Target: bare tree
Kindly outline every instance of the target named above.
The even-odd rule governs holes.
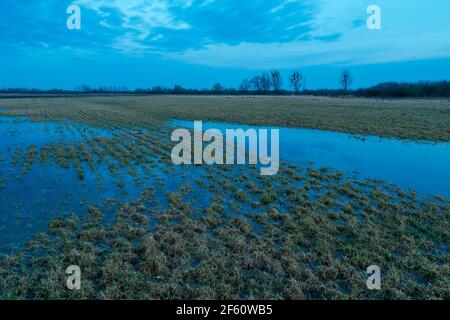
[[[295,71],[291,74],[290,79],[290,84],[295,94],[299,94],[301,90],[303,83],[303,74],[300,72]]]
[[[222,93],[224,91],[224,87],[219,83],[215,83],[212,88],[212,91],[215,93]]]
[[[341,77],[340,82],[342,87],[344,91],[348,91],[348,90],[351,85],[353,81],[353,78],[351,73],[349,70],[345,70],[341,73]]]
[[[180,94],[184,92],[186,90],[180,85],[174,85],[174,89],[173,87],[172,92],[175,94]]]
[[[267,73],[263,73],[260,78],[260,86],[262,91],[265,92],[269,92],[271,87],[271,81],[270,77]]]
[[[251,86],[253,89],[253,90],[257,92],[261,92],[262,91],[261,82],[261,77],[259,76],[254,76],[250,82]]]
[[[270,73],[270,82],[272,87],[275,92],[279,92],[281,88],[282,84],[282,78],[281,73],[277,70],[272,70]]]
[[[271,79],[268,73],[263,73],[259,76],[256,76],[251,79],[249,83],[253,90],[259,93],[266,93],[270,91],[272,85],[271,83]]]
[[[239,91],[247,93],[250,89],[251,85],[251,81],[247,80],[249,79],[244,79],[241,83],[239,87]]]

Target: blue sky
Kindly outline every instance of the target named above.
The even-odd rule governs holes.
[[[55,87],[70,89],[82,84],[93,86],[125,86],[129,88],[180,85],[197,88],[211,87],[213,83],[220,82],[229,87],[237,87],[242,79],[275,68],[280,69],[285,77],[293,70],[302,70],[306,76],[308,88],[336,87],[341,69],[350,69],[354,76],[354,87],[364,87],[384,81],[410,81],[450,79],[450,2],[439,0],[250,0],[78,0],[71,1],[57,0],[1,0],[0,5],[0,87],[34,87],[46,89]],[[382,30],[369,30],[366,25],[367,6],[377,4],[382,9]],[[81,8],[81,30],[68,30],[66,9],[73,3]]]

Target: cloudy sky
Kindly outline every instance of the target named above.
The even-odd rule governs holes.
[[[221,82],[226,86],[238,86],[241,80],[263,71],[279,68],[286,77],[292,70],[301,70],[306,74],[308,88],[337,87],[340,70],[351,69],[355,79],[354,87],[362,87],[385,81],[408,81],[450,79],[450,2],[441,0],[176,0],[1,0],[0,7],[0,87],[73,88],[82,84],[93,86],[125,86],[129,88],[180,85],[197,88],[210,87],[216,82]],[[382,30],[369,30],[366,25],[367,6],[377,4],[382,9]],[[66,25],[67,9],[73,3],[81,8],[81,30],[69,30]]]

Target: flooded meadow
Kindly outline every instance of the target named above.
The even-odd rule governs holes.
[[[137,97],[0,99],[0,289],[0,297],[11,299],[87,299],[244,299],[449,298],[450,286],[449,248],[450,186],[450,145],[446,138],[450,131],[449,126],[423,128],[420,140],[404,129],[413,125],[405,121],[399,133],[377,135],[379,129],[369,130],[359,127],[347,130],[353,123],[365,123],[365,115],[352,110],[354,119],[331,128],[300,129],[313,127],[314,118],[309,126],[283,126],[283,116],[265,113],[258,119],[250,119],[224,110],[223,121],[218,121],[220,106],[242,103],[239,99],[218,98],[210,100],[211,108],[197,109],[205,103],[205,98]],[[175,127],[191,128],[193,117],[205,121],[205,128],[248,128],[257,124],[265,128],[280,128],[280,170],[276,176],[261,176],[254,165],[174,165],[171,161],[171,134]],[[383,268],[385,290],[368,292],[365,281],[367,267],[375,264]],[[65,270],[70,265],[80,265],[85,285],[80,291],[72,292],[65,289]],[[450,108],[444,103],[442,108],[425,106],[423,110],[431,110],[428,118],[443,116]],[[285,107],[287,112],[303,112],[292,108],[290,99]],[[268,109],[267,100],[259,100],[262,110]],[[296,101],[300,109],[307,101]]]

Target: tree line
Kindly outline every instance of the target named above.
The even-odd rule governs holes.
[[[273,70],[268,72],[264,72],[249,79],[244,79],[241,83],[238,88],[227,88],[220,83],[216,83],[209,89],[191,89],[176,85],[170,88],[166,88],[161,86],[157,86],[150,88],[140,88],[133,90],[129,90],[125,87],[105,87],[93,88],[86,85],[79,86],[73,90],[69,90],[53,89],[49,90],[14,88],[0,89],[0,93],[21,94],[163,94],[212,95],[298,95],[303,94],[321,96],[340,96],[347,95],[363,97],[386,97],[401,98],[410,97],[425,98],[450,97],[450,81],[424,81],[412,83],[403,83],[391,82],[383,83],[367,88],[352,90],[353,78],[352,73],[348,70],[342,71],[339,78],[339,89],[325,89],[309,90],[305,88],[305,77],[303,73],[299,71],[294,71],[289,74],[286,86],[284,86],[284,80],[279,70]]]
[[[433,82],[429,81],[420,81],[422,82],[410,83],[398,83],[394,82],[382,83],[369,88],[359,89],[354,92],[354,95],[365,97],[385,97],[404,98],[409,97],[424,98],[429,98],[450,97],[450,81],[437,81]]]

